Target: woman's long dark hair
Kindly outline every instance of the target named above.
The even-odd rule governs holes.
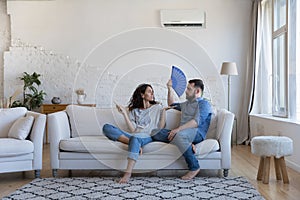
[[[130,111],[136,108],[144,108],[143,99],[141,95],[141,94],[145,94],[147,87],[149,87],[153,90],[152,86],[149,84],[140,84],[135,90],[129,102],[128,109],[129,107],[129,111]],[[154,100],[149,102],[151,104],[157,104],[154,97]]]

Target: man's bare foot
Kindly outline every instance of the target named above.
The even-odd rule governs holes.
[[[200,171],[200,169],[193,171],[188,171],[188,173],[186,173],[183,177],[182,175],[181,179],[186,180],[190,180],[194,178]]]
[[[125,173],[121,179],[119,181],[120,184],[124,183],[128,183],[129,180],[131,176],[131,173],[127,172],[125,172]]]
[[[194,155],[196,152],[196,146],[193,144],[191,144]]]

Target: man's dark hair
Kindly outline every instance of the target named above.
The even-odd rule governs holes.
[[[202,91],[203,93],[204,89],[204,85],[202,80],[198,79],[192,79],[187,82],[190,84],[194,83],[194,87],[200,88]]]

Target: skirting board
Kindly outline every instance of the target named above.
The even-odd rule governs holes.
[[[286,158],[285,157],[286,164],[287,166],[300,173],[300,166],[295,163],[290,161]]]

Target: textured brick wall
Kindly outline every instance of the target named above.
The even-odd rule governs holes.
[[[1,21],[0,26],[0,97],[3,97],[4,93],[4,88],[3,84],[4,80],[4,61],[3,57],[4,51],[8,50],[10,43],[10,19],[8,15],[7,14],[7,9],[6,0],[0,0],[0,17]]]
[[[79,61],[78,59],[62,53],[22,41],[21,39],[13,38],[9,51],[5,52],[4,59],[4,79],[5,97],[12,96],[13,92],[24,85],[19,79],[23,72],[31,73],[36,72],[42,75],[41,79],[42,83],[41,87],[47,94],[45,103],[49,103],[53,97],[60,97],[63,103],[76,103],[76,97],[75,90],[83,88],[87,95],[85,103],[91,103],[95,104],[99,107],[111,107],[115,101],[121,104],[127,104],[135,88],[142,83],[149,83],[153,85],[155,93],[156,99],[166,105],[166,100],[167,92],[166,83],[170,77],[172,65],[179,66],[184,72],[188,79],[193,78],[200,78],[204,80],[205,86],[204,97],[211,100],[213,105],[219,107],[224,107],[224,101],[222,101],[224,94],[222,83],[219,73],[204,49],[192,40],[184,35],[177,32],[159,28],[141,28],[116,35],[98,44],[88,52],[85,52],[80,56],[85,58]],[[185,95],[183,95],[181,100],[185,100]]]

